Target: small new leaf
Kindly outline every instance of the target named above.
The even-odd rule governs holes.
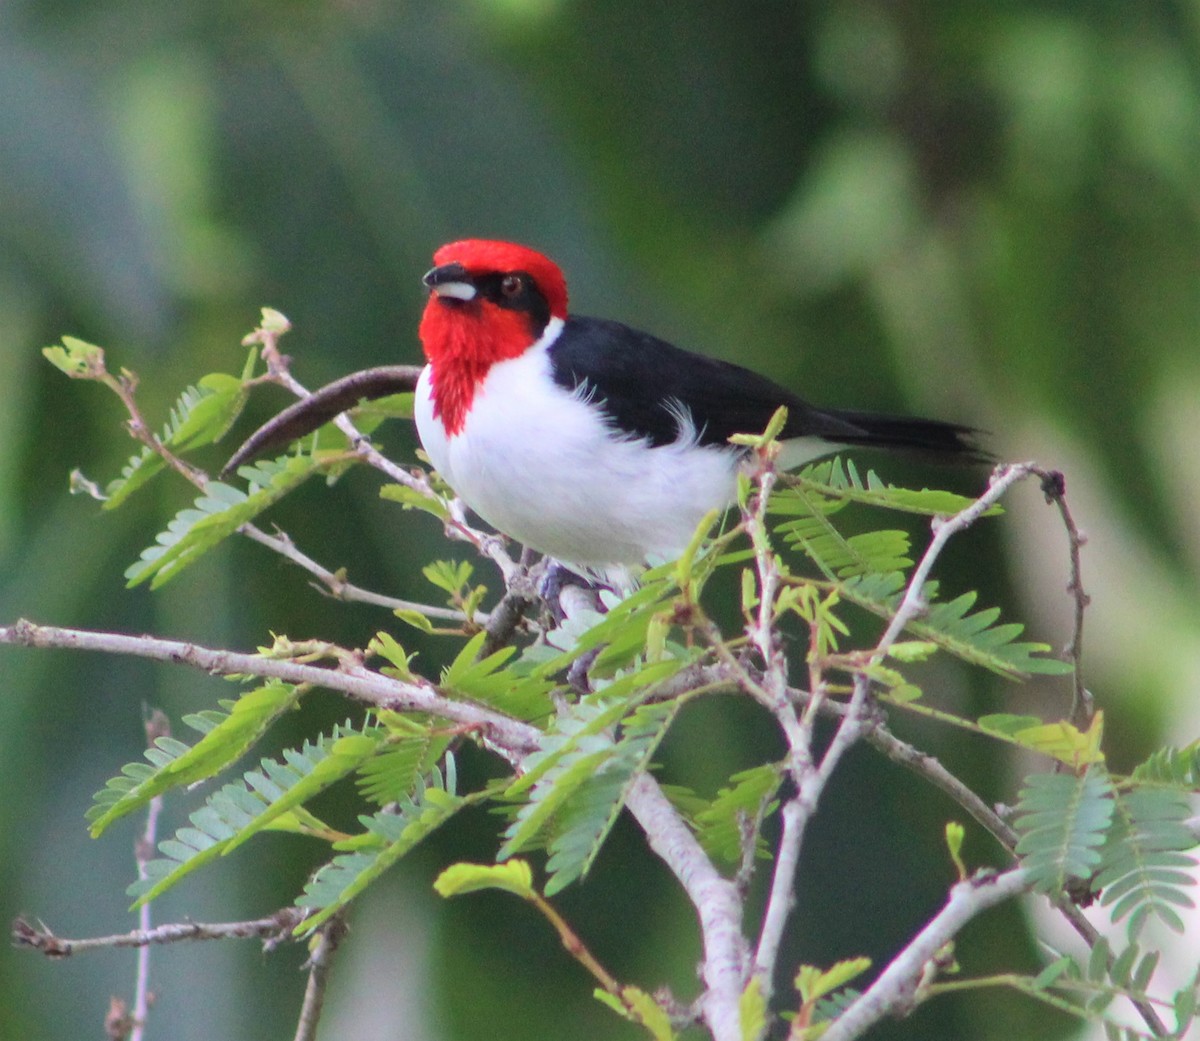
[[[965,835],[965,829],[961,823],[950,821],[945,825],[945,838],[949,854],[957,872],[959,881],[965,881],[969,874],[961,855],[962,848]]]
[[[872,963],[870,958],[863,956],[839,961],[825,971],[816,966],[802,965],[795,979],[795,985],[804,1004],[811,1004],[844,986],[870,968]]]
[[[1104,712],[1097,711],[1087,731],[1081,731],[1071,723],[1064,721],[1044,723],[1036,717],[999,714],[983,716],[978,721],[980,728],[1001,736],[1023,747],[1053,758],[1077,770],[1091,764],[1104,763],[1102,747]]]
[[[767,1002],[763,992],[760,978],[756,975],[751,977],[739,999],[739,1017],[742,1041],[758,1041],[763,1035],[766,1029]]]
[[[62,346],[55,345],[46,347],[41,351],[48,361],[71,378],[90,379],[101,379],[107,376],[104,353],[102,348],[72,336],[62,336]]]
[[[434,888],[443,897],[447,898],[488,889],[497,889],[509,892],[525,900],[532,900],[535,894],[532,882],[532,873],[528,862],[521,859],[513,859],[500,864],[491,865],[462,862],[452,865],[444,870],[434,882]]]

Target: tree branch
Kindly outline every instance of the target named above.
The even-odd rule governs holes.
[[[345,663],[334,669],[284,659],[213,649],[181,641],[37,625],[21,619],[14,624],[0,627],[0,644],[62,648],[125,655],[192,666],[217,675],[274,678],[293,683],[306,683],[340,692],[372,707],[426,712],[476,728],[484,742],[514,762],[535,748],[540,734],[536,728],[482,706],[445,697],[431,685],[409,683]]]
[[[742,930],[743,904],[735,884],[720,874],[651,775],[642,773],[633,781],[626,804],[644,832],[651,848],[667,865],[683,887],[699,916],[704,955],[701,971],[706,988],[703,1004],[703,1015],[715,1041],[742,1041],[739,1013],[739,1000],[748,976],[748,953]]]
[[[344,918],[344,912],[338,912],[320,930],[317,942],[309,961],[309,975],[294,1041],[315,1041],[330,977],[332,961],[348,930]]]
[[[22,917],[15,919],[10,929],[13,945],[40,951],[50,958],[59,959],[94,950],[128,948],[142,948],[147,946],[197,940],[217,940],[235,938],[257,938],[273,941],[292,938],[292,930],[304,920],[307,912],[300,908],[286,907],[270,916],[254,920],[226,923],[206,923],[186,922],[161,925],[149,930],[136,930],[123,934],[77,939],[60,938],[43,925],[35,926]]]
[[[918,996],[918,988],[925,974],[926,968],[969,921],[985,910],[1026,891],[1029,887],[1028,877],[1024,869],[1014,869],[998,876],[989,872],[981,873],[955,885],[945,906],[892,961],[872,985],[839,1015],[822,1036],[822,1041],[851,1041],[861,1036],[884,1017],[907,1009]]]

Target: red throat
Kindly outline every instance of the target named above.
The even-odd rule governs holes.
[[[461,431],[475,394],[494,363],[519,356],[535,342],[530,330],[528,315],[508,311],[486,302],[469,302],[447,301],[433,293],[429,298],[418,332],[431,367],[431,383],[435,418],[440,418],[447,434],[453,436]]]
[[[461,432],[474,397],[493,364],[519,356],[535,342],[541,330],[534,330],[529,314],[505,309],[486,299],[464,300],[440,297],[435,291],[429,297],[418,332],[430,366],[434,416],[440,419],[449,437]],[[457,263],[472,275],[521,271],[531,276],[546,300],[552,317],[567,318],[567,290],[561,271],[553,261],[532,249],[512,243],[482,240],[465,240],[441,246],[432,257],[437,265]]]

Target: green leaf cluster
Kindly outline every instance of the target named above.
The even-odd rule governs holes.
[[[1020,837],[1016,851],[1038,890],[1058,895],[1081,883],[1100,893],[1101,904],[1109,907],[1114,921],[1126,920],[1130,940],[1137,936],[1149,917],[1156,917],[1178,933],[1184,931],[1179,909],[1193,908],[1194,902],[1187,892],[1195,883],[1196,859],[1190,852],[1198,843],[1186,823],[1192,812],[1187,791],[1164,786],[1117,787],[1102,764],[1091,764],[1080,773],[1038,774],[1029,778],[1022,792],[1014,827]]]

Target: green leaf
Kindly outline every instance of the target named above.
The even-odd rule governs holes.
[[[815,966],[802,965],[795,979],[795,985],[804,1004],[811,1004],[839,989],[869,969],[872,963],[870,958],[863,956],[839,961],[825,971]]]
[[[948,851],[957,872],[960,880],[964,880],[969,876],[961,854],[966,831],[960,822],[950,821],[945,826],[945,837]]]
[[[454,864],[442,871],[434,883],[434,888],[441,896],[446,898],[489,889],[497,889],[508,892],[529,901],[534,895],[531,869],[527,861],[515,859],[501,864],[479,864],[462,862]]]
[[[416,727],[417,733],[407,737],[391,734],[372,757],[364,761],[359,768],[358,788],[362,796],[377,805],[384,806],[410,796],[418,787],[422,778],[431,771],[449,746],[451,738],[447,736],[435,736],[430,729]]]
[[[888,656],[905,663],[917,662],[926,660],[936,652],[937,646],[933,641],[910,641],[897,641],[888,648]]]
[[[516,647],[506,646],[483,658],[478,657],[487,638],[486,632],[481,631],[468,640],[454,660],[443,673],[440,684],[442,691],[450,696],[470,699],[495,708],[519,719],[528,720],[548,715],[552,708],[549,696],[555,685],[535,670],[521,670],[513,666],[505,667],[516,653]]]
[[[166,469],[167,465],[165,459],[147,446],[143,446],[139,451],[132,455],[122,469],[118,477],[109,482],[105,489],[103,509],[110,510],[118,508],[136,491],[149,482],[152,478]]]
[[[752,975],[739,998],[739,1021],[743,1041],[756,1041],[764,1035],[766,1029],[767,1001],[758,975]]]
[[[467,561],[456,562],[439,560],[423,567],[421,571],[429,582],[453,596],[461,594],[464,587],[469,581],[474,572],[473,566]]]
[[[1065,974],[1069,975],[1075,967],[1074,961],[1069,956],[1062,956],[1042,969],[1032,981],[1031,986],[1037,990],[1043,990],[1052,986]]]
[[[612,754],[564,800],[555,825],[555,834],[549,844],[550,855],[546,868],[550,876],[544,890],[546,896],[551,896],[588,872],[624,806],[630,787],[639,773],[649,768],[650,760],[679,709],[679,701],[638,706],[622,723],[620,737]]]
[[[930,516],[953,516],[972,505],[973,499],[942,490],[912,490],[884,483],[873,471],[869,471],[865,482],[861,479],[853,462],[835,457],[831,460],[824,460],[803,469],[799,474],[789,475],[787,483],[812,494],[826,498],[840,505],[851,502],[902,512]],[[984,515],[994,515],[1003,512],[999,506],[994,506]]]
[[[743,853],[744,823],[758,824],[773,812],[778,804],[774,797],[782,781],[783,773],[781,765],[768,763],[739,772],[730,777],[730,785],[721,789],[709,805],[694,816],[697,837],[704,849],[712,856],[732,864],[740,863]],[[755,827],[756,856],[763,857],[769,856],[767,843]]]
[[[42,354],[53,365],[71,378],[98,379],[106,375],[104,352],[102,348],[72,336],[62,336],[62,346],[56,345],[43,348]]]
[[[981,717],[977,723],[982,729],[996,734],[1020,746],[1053,758],[1077,770],[1084,765],[1105,762],[1101,747],[1104,721],[1103,712],[1097,710],[1087,731],[1081,731],[1068,721],[1045,723],[1036,717],[995,714]]]
[[[252,467],[242,467],[238,472],[250,482],[249,493],[219,481],[210,481],[203,495],[195,501],[194,507],[181,510],[156,540],[125,573],[130,588],[152,578],[151,588],[157,588],[168,581],[214,546],[261,513],[310,477],[341,461],[342,455],[336,452],[321,452],[310,455],[291,455]]]
[[[431,621],[426,615],[415,609],[398,608],[393,611],[394,617],[408,625],[426,634],[433,633],[434,627]]]
[[[249,392],[244,380],[223,373],[212,373],[201,378],[197,386],[187,388],[172,408],[170,417],[160,436],[162,442],[177,453],[216,442],[234,423],[244,407]],[[166,469],[167,464],[160,454],[146,446],[128,460],[119,477],[110,482],[105,491],[107,497],[103,509],[110,510],[117,508],[154,476]]]
[[[1064,675],[1073,672],[1072,664],[1054,658],[1034,657],[1051,649],[1045,643],[1016,642],[1024,627],[1017,623],[994,625],[999,615],[998,608],[990,608],[972,614],[968,613],[978,597],[975,592],[968,592],[948,602],[936,602],[936,583],[928,583],[925,590],[931,606],[924,616],[910,622],[905,628],[921,640],[932,641],[948,653],[970,664],[977,665],[1009,678],[1022,678],[1029,674]],[[901,573],[853,576],[837,586],[842,597],[884,618],[891,618],[899,606],[906,581]]]
[[[541,834],[574,793],[614,754],[614,743],[609,739],[597,736],[559,759],[533,787],[529,799],[521,806],[516,817],[505,831],[505,840],[497,853],[497,860],[504,860],[535,845]]]
[[[231,703],[228,715],[212,714],[201,718],[208,729],[199,742],[190,748],[178,741],[160,738],[146,754],[157,768],[151,769],[141,764],[130,764],[124,768],[124,777],[110,780],[105,789],[95,795],[93,807],[88,812],[93,837],[99,836],[112,822],[145,805],[154,797],[172,788],[190,784],[213,776],[252,747],[275,719],[294,704],[300,695],[300,688],[278,681],[271,681],[263,686],[247,692]],[[211,725],[214,715],[221,719],[215,726]]]
[[[328,835],[330,830],[301,805],[338,781],[374,751],[382,735],[374,729],[361,733],[338,730],[319,741],[283,752],[283,762],[268,758],[261,760],[259,768],[245,773],[242,779],[225,785],[207,799],[205,805],[190,815],[191,826],[179,829],[174,836],[158,845],[163,857],[147,864],[146,877],[130,886],[129,895],[136,896],[135,907],[154,899],[205,864],[228,853],[254,835],[266,829]]]
[[[315,745],[307,745],[301,750],[285,749],[282,754],[286,766],[270,759],[262,761],[272,786],[266,786],[263,776],[252,772],[246,775],[247,782],[261,793],[277,787],[281,790],[261,812],[232,838],[225,852],[230,852],[255,834],[271,825],[278,817],[307,802],[358,768],[376,754],[382,743],[382,735],[375,731],[364,733],[354,733],[332,738]]]
[[[653,997],[640,989],[632,986],[623,986],[621,990],[621,996],[632,1018],[647,1029],[654,1041],[675,1041],[677,1036],[672,1027],[668,1013]]]
[[[174,408],[165,439],[169,447],[182,451],[214,443],[227,432],[240,415],[250,391],[242,379],[224,373],[211,373],[202,377],[195,387],[186,389]]]
[[[460,797],[445,789],[440,775],[433,774],[426,787],[391,808],[381,810],[369,817],[359,817],[367,832],[361,839],[339,844],[351,851],[340,854],[317,871],[296,901],[297,906],[313,908],[317,911],[298,927],[297,932],[310,933],[362,892],[411,850],[465,806],[483,796],[482,792],[470,797]]]
[[[642,576],[642,583],[637,590],[620,599],[608,598],[608,612],[574,624],[569,620],[547,637],[564,652],[541,663],[536,669],[538,675],[551,676],[567,668],[577,658],[596,648],[605,648],[592,669],[602,665],[614,669],[636,657],[645,644],[646,636],[653,618],[678,591],[671,575],[656,570]]]
[[[416,677],[411,668],[411,663],[416,654],[408,654],[396,639],[384,631],[378,631],[369,643],[367,650],[369,654],[378,654],[390,663],[390,668],[386,667],[382,670],[387,675],[407,681],[415,681]]]
[[[430,514],[444,522],[449,521],[451,516],[448,506],[442,499],[398,483],[383,485],[380,489],[380,497],[385,500],[399,503],[404,510],[415,509]]]
[[[677,1036],[671,1027],[670,1018],[664,1009],[649,995],[638,988],[631,986],[623,986],[619,995],[600,988],[594,989],[593,996],[625,1019],[646,1027],[654,1041],[675,1041]]]
[[[1200,739],[1182,748],[1164,748],[1157,751],[1134,769],[1131,779],[1142,784],[1165,785],[1192,792],[1200,790]]]
[[[1113,922],[1127,918],[1128,938],[1132,941],[1150,916],[1157,917],[1176,932],[1183,932],[1184,924],[1176,908],[1192,908],[1194,903],[1184,890],[1195,885],[1195,858],[1184,851],[1195,847],[1196,841],[1185,823],[1192,813],[1188,793],[1170,788],[1139,788],[1116,796],[1114,825],[1101,852],[1102,860],[1094,885],[1102,890],[1101,903],[1111,908]]]
[[[1019,838],[1016,850],[1036,889],[1046,893],[1061,893],[1070,879],[1088,879],[1102,861],[1101,848],[1112,820],[1114,808],[1113,789],[1107,773],[1101,766],[1091,765],[1080,776],[1068,773],[1032,775],[1021,794],[1014,825]]]
[[[846,503],[805,489],[793,488],[778,493],[772,498],[769,513],[793,518],[774,527],[776,534],[782,536],[785,542],[803,551],[826,577],[846,579],[855,576],[899,571],[911,565],[909,539],[907,533],[897,530],[874,531],[848,537],[841,534],[827,517],[841,509]]]

